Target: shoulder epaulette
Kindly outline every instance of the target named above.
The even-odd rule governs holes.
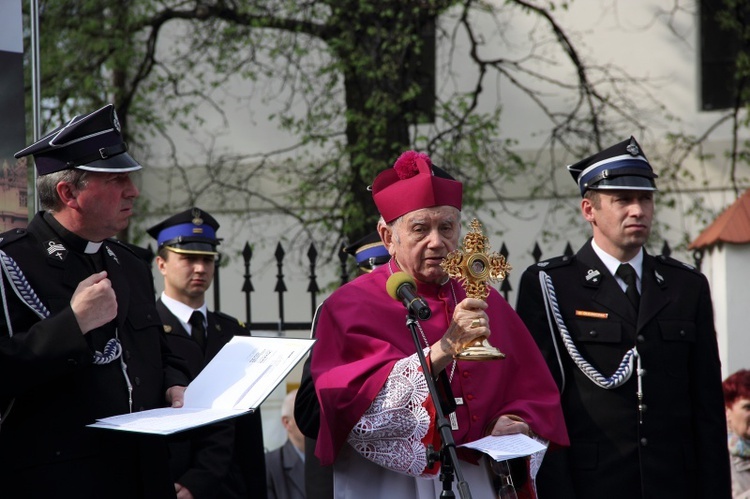
[[[16,228],[8,231],[4,233],[0,234],[0,247],[6,246],[6,245],[18,240],[28,235],[28,230],[20,228]]]
[[[532,265],[532,268],[536,268],[540,270],[544,270],[566,266],[571,264],[574,260],[576,256],[559,256],[550,259],[544,260]]]
[[[698,269],[694,266],[690,264],[681,261],[665,255],[659,255],[655,257],[658,262],[674,267],[699,273]]]
[[[241,327],[244,329],[248,329],[247,328],[246,324],[238,319],[220,311],[214,311],[213,313],[222,318],[231,322],[235,322]]]

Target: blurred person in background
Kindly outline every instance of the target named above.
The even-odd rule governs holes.
[[[268,494],[268,499],[305,499],[305,437],[296,425],[294,413],[295,398],[298,390],[293,390],[286,395],[281,405],[281,422],[287,434],[287,439],[282,446],[266,454],[266,466]]]
[[[742,369],[732,374],[723,381],[723,389],[728,431],[728,448],[730,456],[733,499],[750,499],[750,370]]]

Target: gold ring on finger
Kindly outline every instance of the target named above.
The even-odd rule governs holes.
[[[470,325],[471,328],[476,328],[481,326],[481,320],[479,319],[473,319]]]

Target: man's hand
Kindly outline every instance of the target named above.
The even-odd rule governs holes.
[[[491,435],[495,436],[508,435],[522,433],[528,436],[530,429],[527,423],[523,422],[520,418],[514,419],[504,415],[499,417],[492,430]]]
[[[184,487],[180,484],[179,483],[175,483],[174,485],[177,499],[194,499],[194,497],[190,491],[190,490]]]
[[[116,296],[106,272],[103,271],[90,276],[79,283],[71,299],[70,304],[81,330],[85,335],[92,330],[104,325],[113,320],[117,314],[117,305]]]
[[[166,394],[166,401],[171,404],[171,407],[176,408],[181,408],[184,404],[184,394],[187,387],[175,385],[167,389]]]
[[[479,337],[486,337],[490,336],[489,319],[485,311],[488,305],[485,301],[472,298],[466,298],[455,307],[452,320],[446,332],[438,344],[433,345],[430,352],[430,358],[435,375],[443,370],[464,347]]]

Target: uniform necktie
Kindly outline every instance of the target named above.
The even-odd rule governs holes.
[[[201,348],[201,350],[205,351],[206,335],[206,330],[205,330],[203,314],[198,311],[194,311],[191,316],[189,321],[192,327],[191,334],[193,338],[198,344]]]
[[[636,284],[636,273],[634,268],[629,263],[624,263],[619,266],[615,274],[620,277],[626,284],[625,294],[637,312],[639,306],[640,296]]]

